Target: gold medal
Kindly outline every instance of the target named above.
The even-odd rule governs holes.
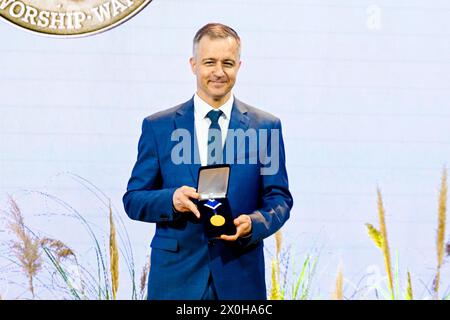
[[[210,221],[213,226],[219,227],[225,224],[225,218],[223,216],[219,215],[216,214],[210,218]]]

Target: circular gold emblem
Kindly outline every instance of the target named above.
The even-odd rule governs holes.
[[[219,215],[216,214],[210,218],[210,221],[212,225],[218,227],[224,225],[225,221],[225,218],[223,216]]]
[[[90,35],[104,31],[114,27],[124,22],[136,14],[153,0],[0,0],[0,16],[15,25],[37,33],[56,36],[67,37],[77,37]]]

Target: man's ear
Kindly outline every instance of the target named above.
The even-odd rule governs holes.
[[[191,69],[194,74],[197,72],[195,72],[196,70],[196,64],[195,57],[191,57],[189,60],[190,66],[191,64]]]

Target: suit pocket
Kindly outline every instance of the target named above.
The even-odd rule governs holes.
[[[154,236],[154,237],[151,243],[151,247],[153,248],[176,252],[178,251],[178,241],[177,239],[161,237],[162,236]]]

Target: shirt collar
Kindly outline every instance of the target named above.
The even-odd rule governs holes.
[[[230,97],[224,104],[217,109],[216,109],[211,106],[198,96],[197,92],[194,96],[194,106],[195,112],[200,119],[201,119],[205,118],[209,111],[214,110],[220,110],[224,113],[225,118],[229,120],[231,116],[231,113],[234,101],[234,97],[232,94]]]

